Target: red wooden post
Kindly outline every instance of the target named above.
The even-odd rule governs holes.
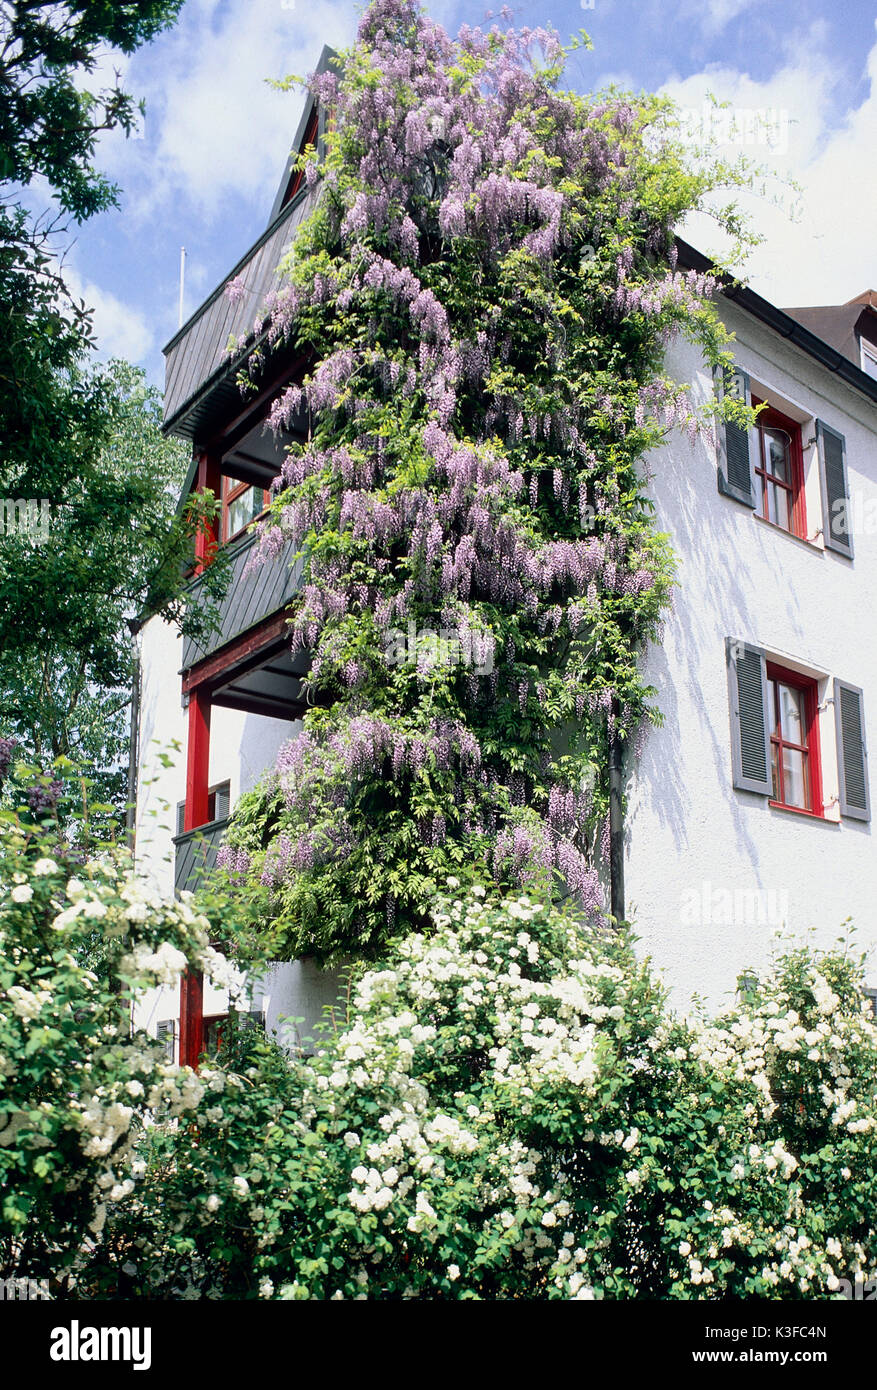
[[[180,1005],[180,1042],[179,1059],[180,1065],[187,1065],[196,1068],[202,1051],[203,1035],[203,979],[201,971],[186,971],[181,980]]]
[[[208,807],[210,724],[211,708],[209,692],[202,685],[189,693],[188,716],[186,793],[184,815],[184,831],[192,830],[207,823],[209,818]]]
[[[205,685],[189,693],[186,788],[183,831],[195,830],[209,820],[208,802],[210,729],[210,690]],[[180,994],[179,1059],[181,1065],[197,1066],[203,1043],[203,979],[200,971],[186,971],[182,977]],[[197,535],[195,553],[195,573],[201,573],[210,562],[219,542],[219,518]],[[221,494],[221,476],[218,461],[208,450],[199,456],[196,486],[197,490],[211,489],[218,498]]]

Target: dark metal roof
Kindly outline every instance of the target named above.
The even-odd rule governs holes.
[[[788,308],[784,311],[856,364],[860,366],[860,338],[864,336],[867,340],[877,344],[877,312],[866,303],[855,300],[841,306],[808,306]]]
[[[274,201],[269,219],[269,226],[279,215],[283,208],[287,191],[294,174],[295,162],[303,146],[308,126],[313,114],[316,103],[315,98],[309,94],[305,104],[285,168]],[[315,76],[324,73],[337,61],[338,56],[335,50],[324,46],[314,72]]]
[[[194,440],[208,432],[216,419],[226,419],[242,402],[235,378],[245,351],[229,356],[226,350],[231,335],[253,347],[255,320],[271,290],[279,284],[277,270],[299,226],[312,209],[315,195],[303,189],[289,202],[254,245],[165,346],[166,372],[163,431]],[[240,278],[243,294],[233,302],[224,292],[230,281]]]

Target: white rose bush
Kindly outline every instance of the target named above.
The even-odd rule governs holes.
[[[877,1028],[862,989],[861,961],[847,950],[788,949],[761,978],[748,976],[737,1003],[718,1019],[677,1017],[630,933],[585,917],[580,910],[449,880],[426,931],[399,936],[381,957],[352,967],[346,1003],[328,1020],[313,1056],[289,1055],[258,1031],[227,1025],[221,1055],[204,1059],[198,1072],[169,1063],[155,1041],[132,1028],[132,1007],[142,990],[176,983],[188,964],[242,996],[264,960],[228,958],[216,948],[216,921],[234,910],[220,897],[165,901],[140,880],[118,847],[64,847],[58,824],[0,810],[0,1251],[3,1278],[47,1280],[54,1296],[95,1299],[187,1298],[288,1300],[833,1298],[875,1276],[877,1248],[872,1196],[877,1171]]]
[[[844,1278],[867,1277],[875,1264],[875,1235],[868,1194],[873,1186],[877,1033],[863,1006],[856,962],[841,953],[792,952],[732,1011],[714,1023],[674,1018],[647,964],[637,961],[629,935],[596,928],[524,896],[491,900],[478,889],[437,907],[431,933],[408,935],[379,965],[358,968],[351,980],[347,1022],[328,1031],[314,1056],[288,1058],[263,1037],[240,1033],[225,1064],[204,1066],[198,1127],[154,1125],[144,1137],[145,1176],[112,1212],[113,1231],[101,1247],[104,1287],[124,1262],[129,1296],[291,1299],[408,1299],[831,1298]]]
[[[155,1040],[131,1031],[131,1004],[140,990],[177,980],[187,961],[198,962],[208,942],[207,922],[185,900],[164,902],[137,879],[125,852],[109,847],[92,858],[60,848],[57,826],[28,823],[11,810],[0,811],[0,1278],[48,1280],[53,1293],[69,1293],[83,1282],[114,1207],[130,1198],[143,1167],[137,1152],[145,1123],[190,1114],[201,1096],[204,1084],[192,1070],[168,1064]]]

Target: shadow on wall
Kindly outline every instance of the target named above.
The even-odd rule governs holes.
[[[244,794],[252,789],[264,774],[274,766],[278,752],[283,745],[299,736],[303,728],[302,720],[296,718],[288,721],[248,713],[244,721],[238,748],[239,772],[239,795]]]
[[[768,647],[781,636],[784,644],[800,651],[802,659],[809,658],[801,597],[786,573],[801,566],[831,564],[833,557],[804,551],[796,541],[757,522],[748,508],[718,493],[715,449],[707,436],[699,437],[693,446],[679,431],[650,459],[655,474],[651,488],[661,528],[669,532],[679,566],[673,609],[666,619],[666,640],[646,653],[646,676],[658,691],[657,702],[666,720],[662,729],[649,731],[638,767],[639,797],[659,787],[649,809],[671,831],[677,849],[687,851],[693,826],[692,799],[699,789],[691,786],[686,771],[692,766],[691,747],[685,746],[680,721],[680,691],[686,690],[686,714],[696,716],[697,730],[685,729],[685,741],[699,743],[701,777],[708,757],[710,781],[727,808],[738,857],[749,863],[760,884],[760,845],[753,833],[752,810],[767,809],[758,795],[733,790],[725,649],[725,637],[739,638]],[[774,572],[777,581],[771,594],[760,593],[740,561],[742,543],[757,572]],[[710,384],[701,376],[693,393],[701,402],[707,399]],[[635,808],[627,827],[628,854],[636,815]]]
[[[253,1006],[262,1010],[267,1034],[274,1037],[285,1050],[312,1053],[319,1044],[321,1033],[326,1027],[345,1027],[347,1016],[347,980],[345,963],[329,969],[321,968],[311,957],[295,961],[277,964],[260,983],[259,990],[254,992]]]

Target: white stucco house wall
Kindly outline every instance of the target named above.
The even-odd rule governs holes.
[[[625,872],[626,902],[641,939],[680,1000],[696,992],[717,1003],[733,989],[739,972],[765,964],[778,929],[823,946],[838,940],[846,917],[853,919],[861,949],[877,947],[876,851],[868,809],[846,803],[837,732],[837,681],[858,689],[865,745],[877,746],[877,651],[869,638],[877,586],[877,393],[867,394],[876,382],[854,372],[843,377],[729,297],[720,305],[723,319],[735,336],[734,359],[748,378],[749,396],[767,402],[799,427],[806,538],[762,518],[757,430],[749,438],[753,506],[720,491],[721,446],[702,436],[693,445],[678,431],[651,459],[657,525],[670,534],[678,560],[678,587],[661,643],[648,651],[645,670],[665,717],[664,727],[651,731],[629,785]],[[775,805],[773,785],[746,791],[734,766],[733,670],[729,684],[728,640],[754,649],[748,665],[785,669],[809,683],[814,708],[810,812]],[[823,423],[843,437],[849,507],[846,509],[848,548],[826,546]],[[707,400],[714,386],[693,349],[675,348],[666,363],[673,376],[692,383],[695,399]],[[855,699],[847,694],[847,777],[855,773]],[[877,339],[877,315],[868,330]]]

